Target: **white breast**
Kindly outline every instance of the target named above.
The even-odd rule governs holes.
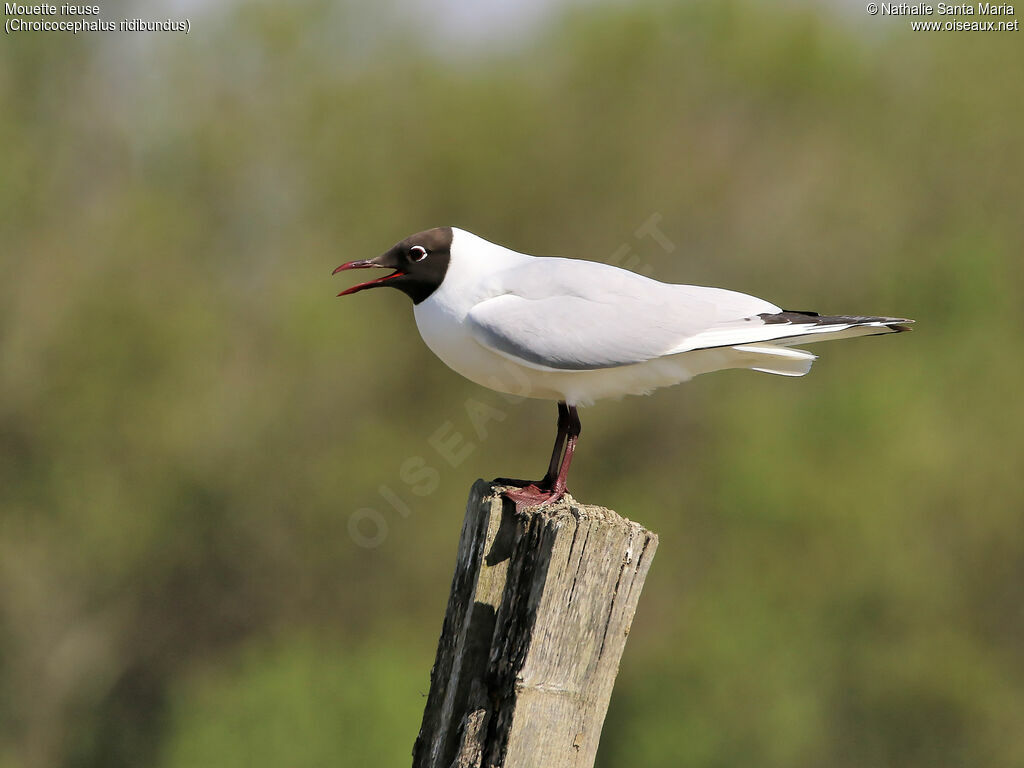
[[[478,303],[503,293],[499,276],[503,269],[520,264],[532,258],[486,241],[468,232],[454,228],[448,271],[441,286],[428,298],[414,307],[415,320],[424,342],[446,365],[477,384],[510,394],[524,394],[525,383],[518,366],[485,348],[475,340],[465,323],[467,313]],[[552,392],[532,396],[550,398],[560,396]]]

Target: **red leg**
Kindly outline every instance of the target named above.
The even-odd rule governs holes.
[[[567,440],[564,454],[558,474],[553,487],[551,501],[557,501],[566,491],[567,477],[575,449],[581,430],[581,423],[575,406],[569,406],[568,411]]]
[[[508,478],[496,478],[495,482],[523,489],[530,488],[532,493],[537,494],[543,491],[550,491],[557,478],[569,423],[569,413],[568,406],[561,400],[558,404],[558,417],[556,437],[547,471],[543,479],[538,481],[533,481]]]
[[[558,406],[559,413],[558,430],[547,474],[539,483],[532,483],[522,488],[505,491],[504,495],[512,500],[518,505],[529,506],[554,502],[563,496],[566,490],[566,480],[577,440],[581,430],[581,426],[576,407],[560,402]]]
[[[538,485],[543,489],[551,489],[556,481],[560,467],[562,455],[569,427],[570,417],[569,406],[564,402],[559,401],[558,406],[558,422],[556,438],[546,474]]]

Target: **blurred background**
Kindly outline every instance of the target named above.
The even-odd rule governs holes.
[[[422,713],[468,489],[476,477],[541,475],[553,435],[555,406],[538,400],[513,405],[449,372],[419,341],[407,299],[395,290],[334,299],[353,280],[329,276],[340,262],[377,255],[410,232],[451,223],[525,252],[617,262],[665,281],[729,286],[795,309],[915,317],[916,333],[815,345],[821,359],[803,380],[724,371],[671,390],[587,409],[571,487],[578,500],[609,506],[661,533],[601,741],[600,767],[1024,766],[1024,483],[1021,478],[1024,198],[1024,33],[911,33],[907,18],[867,16],[859,3],[658,2],[338,3],[101,3],[103,19],[190,17],[192,33],[19,33],[0,45],[0,767],[407,766]],[[435,432],[459,432],[473,452],[454,468],[430,445]],[[399,469],[412,456],[438,470],[436,489],[421,497]],[[481,437],[464,408],[471,398],[503,412]]]

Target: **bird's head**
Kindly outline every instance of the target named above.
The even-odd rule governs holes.
[[[452,227],[439,227],[415,234],[401,241],[382,255],[372,259],[352,261],[338,266],[332,274],[347,270],[370,268],[381,268],[394,270],[391,274],[356,285],[341,292],[337,296],[343,296],[371,288],[386,286],[397,288],[406,294],[417,304],[429,297],[443,282],[450,261],[453,232]]]

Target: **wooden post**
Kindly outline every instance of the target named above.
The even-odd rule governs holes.
[[[567,496],[555,504],[516,512],[514,505],[500,495],[500,486],[479,479],[471,490],[459,545],[451,592],[443,625],[421,729],[413,750],[413,768],[590,768],[593,764],[619,663],[645,578],[659,540],[655,534],[605,508],[580,505]]]

